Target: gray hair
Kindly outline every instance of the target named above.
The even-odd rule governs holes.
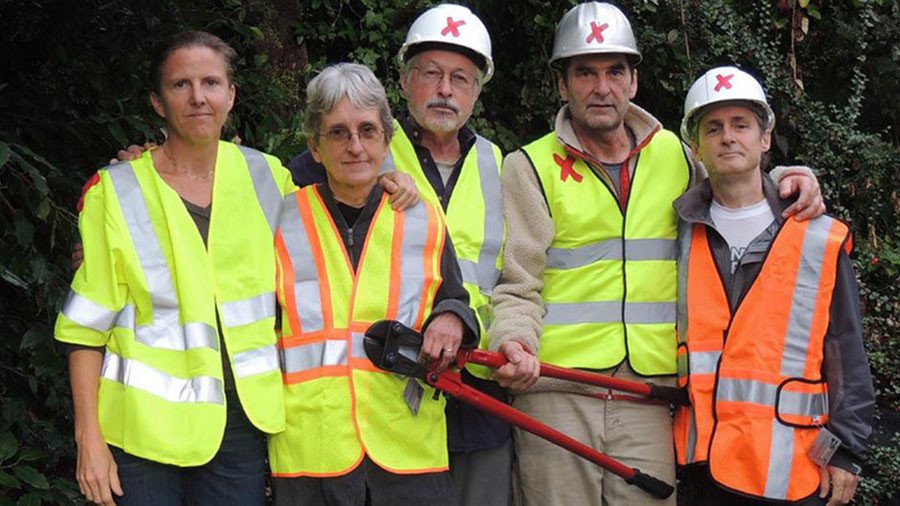
[[[339,63],[325,68],[307,84],[307,101],[303,129],[310,145],[317,145],[317,138],[321,133],[320,129],[322,117],[330,112],[346,97],[354,107],[370,110],[377,109],[382,123],[381,127],[385,132],[386,143],[390,141],[394,132],[394,125],[384,87],[368,67],[354,63]]]

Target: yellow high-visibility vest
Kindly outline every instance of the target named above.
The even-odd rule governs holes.
[[[278,298],[284,317],[280,342],[288,429],[269,438],[269,456],[273,475],[280,477],[312,476],[317,477],[339,476],[354,470],[366,455],[384,469],[398,474],[434,472],[448,469],[444,400],[432,401],[433,389],[427,386],[417,415],[404,402],[404,390],[409,380],[377,369],[368,358],[363,347],[364,333],[371,324],[382,319],[395,319],[419,332],[429,316],[442,278],[440,264],[446,233],[442,212],[425,201],[401,212],[393,211],[384,195],[373,219],[355,272],[341,238],[316,187],[310,185],[285,199],[276,239],[278,270]]]
[[[539,360],[566,367],[607,369],[627,360],[634,371],[645,376],[676,374],[676,339],[675,334],[676,286],[675,243],[677,232],[677,218],[671,203],[688,188],[690,173],[680,141],[670,132],[660,129],[640,150],[637,165],[632,176],[630,194],[623,213],[614,194],[581,158],[567,152],[553,132],[522,148],[535,168],[544,192],[556,232],[547,256],[542,295],[546,308],[540,340]]]
[[[275,257],[272,240],[283,196],[294,189],[289,172],[273,157],[245,147],[219,142],[207,249],[181,198],[156,172],[149,151],[137,160],[101,169],[86,190],[79,224],[86,260],[77,272],[56,324],[55,339],[68,343],[106,347],[99,388],[99,420],[104,440],[132,455],[167,464],[192,467],[208,462],[219,448],[225,428],[226,412],[218,326],[221,330],[241,403],[250,421],[263,432],[274,433],[284,429],[284,410],[274,328],[275,302]]]
[[[461,271],[464,286],[469,295],[470,305],[475,311],[481,326],[481,337],[480,348],[487,349],[490,335],[486,331],[492,320],[490,297],[499,277],[502,261],[501,252],[505,237],[500,178],[502,155],[499,147],[477,134],[475,143],[466,156],[445,213],[447,225]],[[421,197],[441,210],[440,199],[426,176],[412,143],[399,123],[395,121],[395,133],[390,146],[390,155],[383,166],[409,174],[413,177]],[[483,366],[469,363],[465,368],[473,374],[484,379],[491,379],[490,370]]]

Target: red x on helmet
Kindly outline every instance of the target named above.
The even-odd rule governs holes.
[[[411,26],[397,56],[401,67],[410,55],[414,54],[416,45],[427,47],[446,45],[457,47],[478,65],[484,73],[482,84],[490,80],[494,71],[491,40],[486,28],[482,21],[464,6],[452,4],[442,4],[426,11],[417,18]]]
[[[684,106],[684,116],[681,127],[682,138],[689,143],[704,108],[710,104],[729,101],[744,101],[752,103],[761,111],[764,122],[764,128],[768,130],[774,127],[775,119],[774,114],[767,101],[765,93],[760,83],[752,76],[739,68],[731,66],[712,68],[702,76],[692,85],[687,94]]]
[[[598,2],[587,2],[575,6],[564,15],[556,27],[553,52],[550,61],[551,65],[559,60],[580,55],[604,53],[614,53],[623,54],[633,59],[635,64],[640,62],[641,54],[637,47],[630,22],[621,10],[611,4]]]

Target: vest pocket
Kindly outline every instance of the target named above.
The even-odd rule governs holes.
[[[815,428],[823,426],[827,422],[829,408],[828,404],[827,387],[824,380],[811,380],[803,378],[789,378],[780,384],[777,390],[775,410],[778,421],[785,425],[800,428]]]

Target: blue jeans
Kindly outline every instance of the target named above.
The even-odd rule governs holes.
[[[266,451],[264,434],[257,430],[246,417],[236,396],[229,395],[226,427],[222,443],[217,453],[209,463],[195,467],[184,467],[162,464],[128,454],[115,447],[111,447],[117,465],[124,496],[114,498],[118,506],[223,506],[234,505],[263,506],[265,502]]]

